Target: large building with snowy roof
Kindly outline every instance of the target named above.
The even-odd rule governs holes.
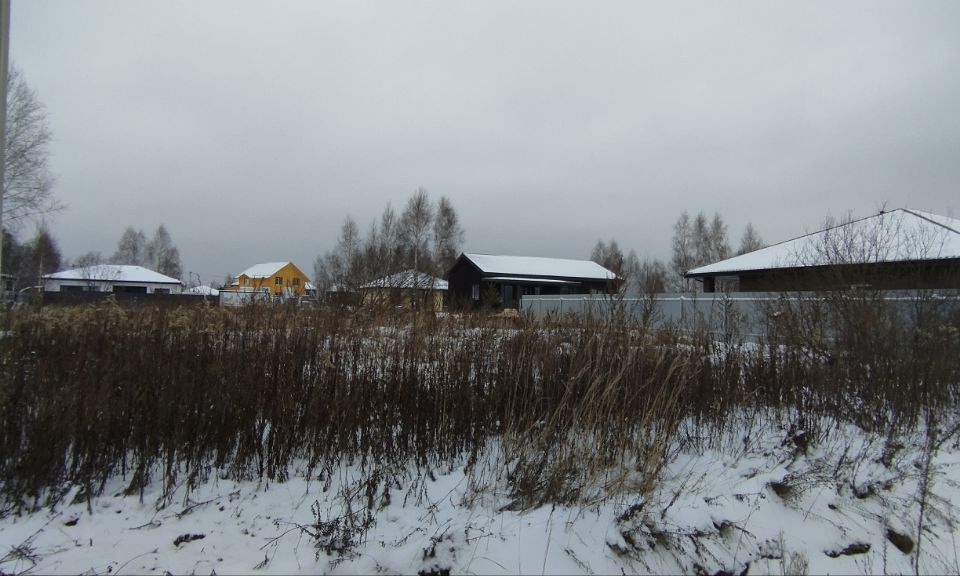
[[[478,307],[482,305],[517,309],[522,295],[573,294],[605,293],[617,279],[614,273],[593,261],[537,257],[492,255],[463,252],[448,273],[449,298],[452,305],[463,307]]]
[[[704,292],[714,292],[721,286],[731,291],[752,292],[769,292],[843,289],[858,286],[892,290],[960,288],[960,220],[918,210],[898,209],[850,221],[741,255],[689,270],[685,276],[702,282]]]
[[[43,275],[43,292],[101,292],[141,294],[180,294],[183,287],[182,281],[140,266],[128,265],[100,264]]]

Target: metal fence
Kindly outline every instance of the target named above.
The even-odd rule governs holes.
[[[520,310],[537,318],[573,316],[595,319],[620,315],[633,322],[645,322],[654,327],[669,325],[700,327],[717,336],[734,334],[749,340],[757,340],[767,333],[771,318],[788,303],[802,306],[824,298],[817,293],[668,293],[636,297],[626,297],[606,295],[525,295],[521,298]],[[936,302],[943,305],[938,310],[956,320],[960,315],[960,290],[938,290],[934,291],[887,291],[881,293],[881,298],[895,306],[896,310],[906,318],[915,317],[920,302]]]

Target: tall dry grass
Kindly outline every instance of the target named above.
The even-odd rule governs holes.
[[[819,421],[853,421],[863,426],[888,427],[933,405],[947,411],[958,406],[958,361],[956,324],[941,318],[905,334],[907,319],[886,317],[876,306],[858,310],[854,301],[849,310],[781,307],[771,318],[770,342],[747,345],[730,336],[718,344],[702,330],[629,323],[624,317],[600,319],[498,320],[473,315],[438,317],[386,310],[254,306],[243,308],[124,309],[111,304],[17,311],[0,345],[0,477],[8,507],[39,506],[58,501],[74,486],[89,497],[100,492],[109,478],[122,476],[133,494],[155,480],[167,487],[201,482],[210,475],[283,481],[296,463],[306,463],[307,474],[323,475],[345,461],[379,472],[414,462],[427,470],[459,457],[476,464],[495,441],[500,452],[498,474],[508,481],[519,509],[548,502],[572,502],[595,496],[597,490],[648,490],[676,442],[708,443],[720,439],[734,418],[774,411]]]

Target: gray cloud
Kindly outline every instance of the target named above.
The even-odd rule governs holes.
[[[291,259],[309,270],[314,256],[333,245],[342,218],[351,213],[364,227],[389,201],[398,207],[417,185],[450,197],[463,217],[469,250],[569,257],[586,256],[597,237],[612,238],[642,254],[667,258],[672,224],[681,210],[719,212],[728,220],[733,243],[749,220],[767,241],[781,240],[814,228],[827,216],[905,205],[956,215],[960,170],[960,39],[955,32],[960,6],[954,2],[737,3],[511,3],[120,2],[13,2],[11,56],[47,105],[55,137],[53,165],[58,177],[57,195],[70,207],[51,222],[68,256],[91,250],[111,251],[126,224],[151,230],[164,221],[182,251],[184,266],[210,281],[259,261]]]

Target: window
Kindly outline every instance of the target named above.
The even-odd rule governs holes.
[[[279,276],[275,277],[275,285],[280,286],[284,285],[283,284],[283,278]]]
[[[472,299],[475,300],[479,300],[480,298],[480,288],[479,284],[473,284],[472,287]]]
[[[300,284],[300,279],[298,278],[293,278],[292,281],[292,285],[295,286],[299,286]]]

